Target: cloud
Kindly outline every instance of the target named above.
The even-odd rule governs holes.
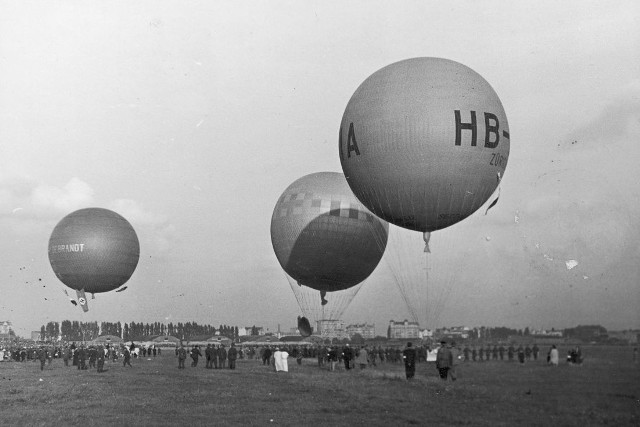
[[[118,213],[126,218],[131,222],[134,222],[143,225],[147,225],[156,226],[165,223],[168,219],[166,215],[156,214],[146,210],[141,204],[131,199],[117,199],[109,204],[108,208]]]
[[[33,189],[31,196],[31,202],[34,208],[38,209],[47,210],[51,209],[61,212],[70,212],[93,204],[94,197],[94,191],[88,184],[76,177],[69,180],[62,188],[48,185],[40,185]]]
[[[609,146],[627,142],[632,137],[640,136],[640,80],[634,80],[623,87],[621,91],[614,97],[613,101],[609,103],[594,117],[589,120],[570,134],[568,139],[560,145],[566,149],[579,146],[596,147],[602,145]]]
[[[110,203],[108,208],[118,213],[130,221],[139,234],[141,239],[141,244],[147,243],[149,251],[158,254],[166,253],[174,246],[178,239],[178,233],[176,227],[169,222],[169,218],[166,215],[154,213],[145,209],[141,204],[131,199],[117,199]]]

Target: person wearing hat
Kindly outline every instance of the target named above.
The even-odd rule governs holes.
[[[436,361],[436,367],[438,370],[441,379],[445,381],[447,380],[449,371],[453,365],[452,354],[450,350],[447,346],[445,341],[443,340],[440,347],[437,352]]]
[[[185,361],[187,356],[187,352],[185,348],[184,348],[181,344],[179,348],[178,348],[176,353],[178,357],[178,363],[179,361],[178,369],[184,369],[185,367]]]
[[[344,362],[345,368],[347,370],[351,369],[352,367],[353,351],[350,347],[348,343],[347,343],[343,349],[342,354]]]
[[[231,343],[231,346],[227,353],[227,356],[229,369],[235,369],[236,365],[236,360],[238,356],[238,352],[236,347],[235,347],[234,343]]]
[[[452,364],[449,370],[448,374],[452,381],[456,381],[457,377],[456,367],[460,362],[460,352],[458,348],[456,346],[454,341],[452,341],[448,346],[450,349],[452,357]]]
[[[415,373],[416,350],[412,346],[412,342],[408,342],[406,347],[403,351],[403,359],[405,367],[405,371],[406,379],[408,380],[414,377]]]

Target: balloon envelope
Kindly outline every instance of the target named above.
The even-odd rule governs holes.
[[[386,246],[388,225],[377,218],[370,212],[354,197],[342,173],[321,172],[305,176],[297,180],[288,187],[281,196],[274,209],[271,225],[271,239],[276,256],[284,271],[300,284],[320,291],[333,292],[353,287],[366,279],[375,269],[382,257]]]
[[[106,292],[116,289],[125,283],[131,277],[138,263],[140,250],[138,238],[133,228],[127,220],[115,212],[100,208],[89,208],[76,211],[63,218],[55,227],[49,241],[49,260],[55,274],[65,285],[73,289],[94,293]]]
[[[399,226],[418,231],[429,232],[445,228],[466,218],[483,205],[497,187],[506,167],[510,148],[508,123],[502,104],[492,87],[478,74],[469,68],[456,62],[439,58],[414,58],[392,64],[374,73],[361,84],[348,102],[341,123],[339,137],[340,160],[344,173],[353,192],[366,207],[383,219]]]

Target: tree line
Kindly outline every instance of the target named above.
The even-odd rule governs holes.
[[[118,322],[85,322],[64,320],[60,322],[51,321],[40,327],[40,341],[56,341],[60,339],[64,341],[90,341],[102,335],[114,335],[120,337],[125,341],[142,340],[151,336],[168,335],[184,340],[189,340],[199,337],[210,337],[217,334],[236,340],[240,334],[237,326],[220,325],[217,329],[211,325],[202,325],[195,322],[183,322],[165,324],[158,322],[151,323],[135,322],[124,323]]]

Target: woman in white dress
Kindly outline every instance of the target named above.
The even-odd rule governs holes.
[[[275,368],[276,372],[283,371],[288,373],[288,358],[289,354],[285,350],[281,350],[277,347],[274,356]]]

